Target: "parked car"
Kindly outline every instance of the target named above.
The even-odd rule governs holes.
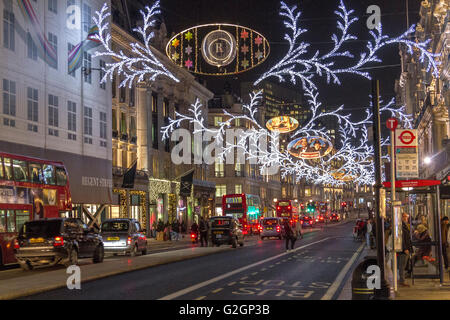
[[[129,219],[124,218],[120,219],[110,219],[103,222],[101,226],[101,235],[104,242],[105,252],[108,253],[118,254],[120,253],[135,256],[139,251],[143,255],[147,255],[147,238],[138,221],[134,219]]]
[[[15,255],[22,269],[27,270],[42,266],[53,266],[57,264],[64,264],[65,266],[76,265],[79,258],[92,258],[94,263],[99,263],[103,261],[104,257],[104,248],[101,236],[92,228],[88,228],[80,219],[66,218],[58,218],[52,219],[38,220],[27,222],[23,225],[15,242]]]
[[[231,217],[223,216],[218,216],[210,218],[211,232],[211,236],[212,244],[218,246],[223,244],[227,244],[232,245],[233,248],[236,248],[238,243],[242,247],[244,244],[244,235],[242,230],[242,226],[237,219]]]
[[[262,218],[261,221],[262,230],[260,235],[262,240],[265,238],[276,237],[281,240],[283,236],[283,230],[281,220],[278,218]]]

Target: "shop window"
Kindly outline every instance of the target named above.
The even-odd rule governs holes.
[[[20,182],[27,182],[28,180],[28,172],[27,165],[26,161],[14,160],[13,161],[13,165],[15,181]]]
[[[67,182],[67,175],[65,169],[61,167],[56,167],[56,175],[57,185],[60,186],[65,186]]]
[[[54,169],[52,165],[44,165],[43,167],[44,183],[50,185],[54,185],[56,181],[55,176]]]
[[[30,212],[25,210],[17,210],[15,216],[15,223],[17,231],[19,232],[24,224],[30,220]]]
[[[30,180],[32,183],[36,183],[43,184],[44,182],[44,180],[42,168],[41,164],[30,163],[29,166],[29,170]]]

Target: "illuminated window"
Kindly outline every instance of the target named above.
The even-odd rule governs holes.
[[[223,197],[221,196],[226,195],[226,185],[216,185],[216,197]]]

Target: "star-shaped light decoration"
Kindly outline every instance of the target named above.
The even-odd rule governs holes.
[[[244,69],[248,68],[249,64],[249,61],[247,59],[243,59],[245,60],[242,60],[241,65]]]
[[[188,31],[185,35],[185,39],[189,41],[192,40],[193,36],[192,32],[190,31]]]
[[[189,59],[185,61],[185,67],[187,67],[189,69],[193,67],[193,62]]]
[[[241,48],[241,52],[244,54],[247,54],[249,52],[249,48],[248,46],[244,44]]]
[[[193,49],[189,44],[185,49],[185,53],[188,55],[190,55],[192,53]]]
[[[179,58],[180,57],[178,53],[174,52],[176,53],[172,54],[172,59],[175,61],[177,61]]]
[[[178,45],[179,47],[180,41],[178,39],[174,39],[172,42],[172,46],[176,48]]]
[[[257,38],[255,38],[255,44],[257,45],[261,45],[263,41],[262,37],[261,37],[259,34]]]
[[[241,34],[241,38],[245,40],[246,39],[249,37],[249,33],[244,29],[245,30],[242,30]]]
[[[264,57],[262,52],[259,50],[256,52],[255,53],[255,58],[259,60],[260,60]]]

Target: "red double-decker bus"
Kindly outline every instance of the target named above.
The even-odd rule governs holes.
[[[299,218],[299,212],[298,203],[292,200],[277,200],[276,203],[276,216],[281,219],[290,221],[293,220],[298,220]]]
[[[62,213],[72,210],[72,204],[67,171],[62,162],[44,160],[0,152],[0,266],[16,262],[14,254],[14,248],[15,240],[20,229],[26,221],[60,217]]]
[[[222,199],[222,210],[224,216],[231,216],[239,220],[243,227],[243,234],[249,234],[254,223],[256,227],[259,225],[259,221],[261,217],[261,202],[259,196],[247,194],[231,194],[229,195],[224,195]]]

